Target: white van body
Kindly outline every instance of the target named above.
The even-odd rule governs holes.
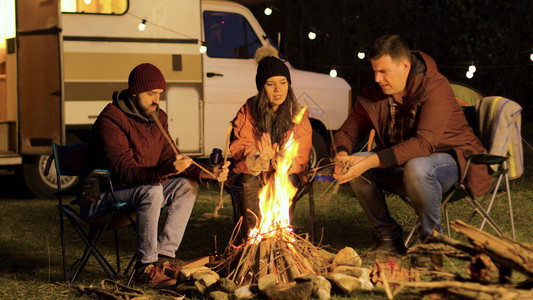
[[[224,148],[229,123],[246,100],[256,94],[255,75],[257,66],[252,54],[258,46],[270,44],[269,39],[251,12],[243,6],[232,1],[198,0],[130,0],[127,12],[121,15],[62,13],[60,18],[61,34],[62,82],[63,86],[62,113],[64,132],[59,142],[72,142],[87,139],[90,128],[101,111],[111,100],[112,93],[127,88],[128,73],[138,64],[148,62],[160,68],[167,81],[167,90],[162,96],[161,108],[169,115],[169,131],[181,151],[194,157],[208,157],[213,148]],[[316,131],[313,135],[314,140],[313,157],[315,164],[318,157],[326,155],[327,129],[337,130],[347,117],[352,89],[344,79],[295,69],[286,61],[291,73],[292,86],[300,104],[308,106],[313,127]],[[39,195],[47,195],[55,189],[55,183],[51,174],[47,177],[42,174],[42,161],[50,151],[51,147],[42,147],[41,160],[36,166],[39,170],[39,180],[25,177],[30,189]],[[216,43],[232,37],[237,29],[228,27],[235,21],[246,27],[244,36],[252,44],[228,50]],[[138,26],[144,19],[146,26],[144,31],[137,30]],[[201,54],[198,48],[204,43],[208,52]],[[23,157],[26,153],[17,153]]]

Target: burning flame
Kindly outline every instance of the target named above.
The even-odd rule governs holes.
[[[275,173],[269,177],[266,183],[259,194],[259,204],[261,215],[261,221],[249,232],[249,240],[251,244],[259,244],[263,238],[275,237],[278,238],[285,238],[288,242],[292,242],[293,238],[290,234],[293,230],[291,226],[289,211],[293,198],[297,191],[297,188],[293,186],[289,178],[289,170],[298,153],[298,143],[293,139],[294,132],[292,132],[289,138],[280,151],[275,157],[277,167]],[[303,107],[300,111],[293,119],[293,123],[299,124],[307,108]]]

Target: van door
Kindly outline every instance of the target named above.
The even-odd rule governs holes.
[[[16,1],[16,13],[17,29],[16,40],[18,84],[18,114],[19,148],[21,154],[28,155],[33,155],[49,153],[53,143],[62,143],[64,129],[62,119],[62,82],[60,9],[58,0],[50,0],[48,1]]]
[[[256,50],[265,43],[264,33],[259,36],[245,16],[245,11],[239,12],[240,7],[228,5],[229,8],[214,6],[202,6],[203,30],[203,39],[208,50],[203,56],[204,67],[203,72],[205,104],[204,112],[205,116],[205,125],[204,129],[206,150],[224,147],[228,122],[232,120],[241,106],[251,97],[257,93],[255,82],[255,75],[257,66],[253,57]]]

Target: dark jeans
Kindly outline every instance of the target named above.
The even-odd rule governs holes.
[[[242,216],[243,220],[240,231],[241,237],[245,238],[246,235],[249,229],[253,228],[255,225],[261,218],[259,206],[259,193],[263,185],[260,175],[254,176],[249,174],[237,173],[230,177],[226,186],[231,196],[234,215],[235,226]],[[290,174],[289,178],[294,186],[299,189],[303,186],[302,181],[297,174]],[[293,202],[290,209],[291,216],[294,210],[295,202]],[[249,209],[253,214],[248,211]]]

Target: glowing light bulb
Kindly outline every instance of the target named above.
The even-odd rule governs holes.
[[[337,72],[335,68],[332,68],[330,71],[329,75],[333,78],[336,78],[337,76]]]
[[[207,47],[205,45],[201,45],[199,48],[200,53],[202,53],[202,54],[207,52]]]
[[[140,31],[144,31],[146,28],[146,21],[144,18],[138,26],[138,30]]]
[[[468,71],[468,72],[473,73],[477,72],[476,71],[476,68],[474,64],[473,64],[469,66]]]
[[[357,57],[361,60],[365,58],[365,53],[361,51],[357,53]]]
[[[316,37],[316,33],[312,31],[310,31],[308,35],[308,37],[310,40],[314,40]]]
[[[87,5],[91,4],[92,0],[84,0],[84,3]]]
[[[533,61],[533,53],[531,53],[530,56],[530,60]]]
[[[270,16],[272,13],[272,9],[270,7],[266,7],[268,8],[265,8],[264,13],[266,16]]]
[[[470,79],[473,77],[474,73],[469,71],[467,73],[466,71],[466,76],[469,80]]]

